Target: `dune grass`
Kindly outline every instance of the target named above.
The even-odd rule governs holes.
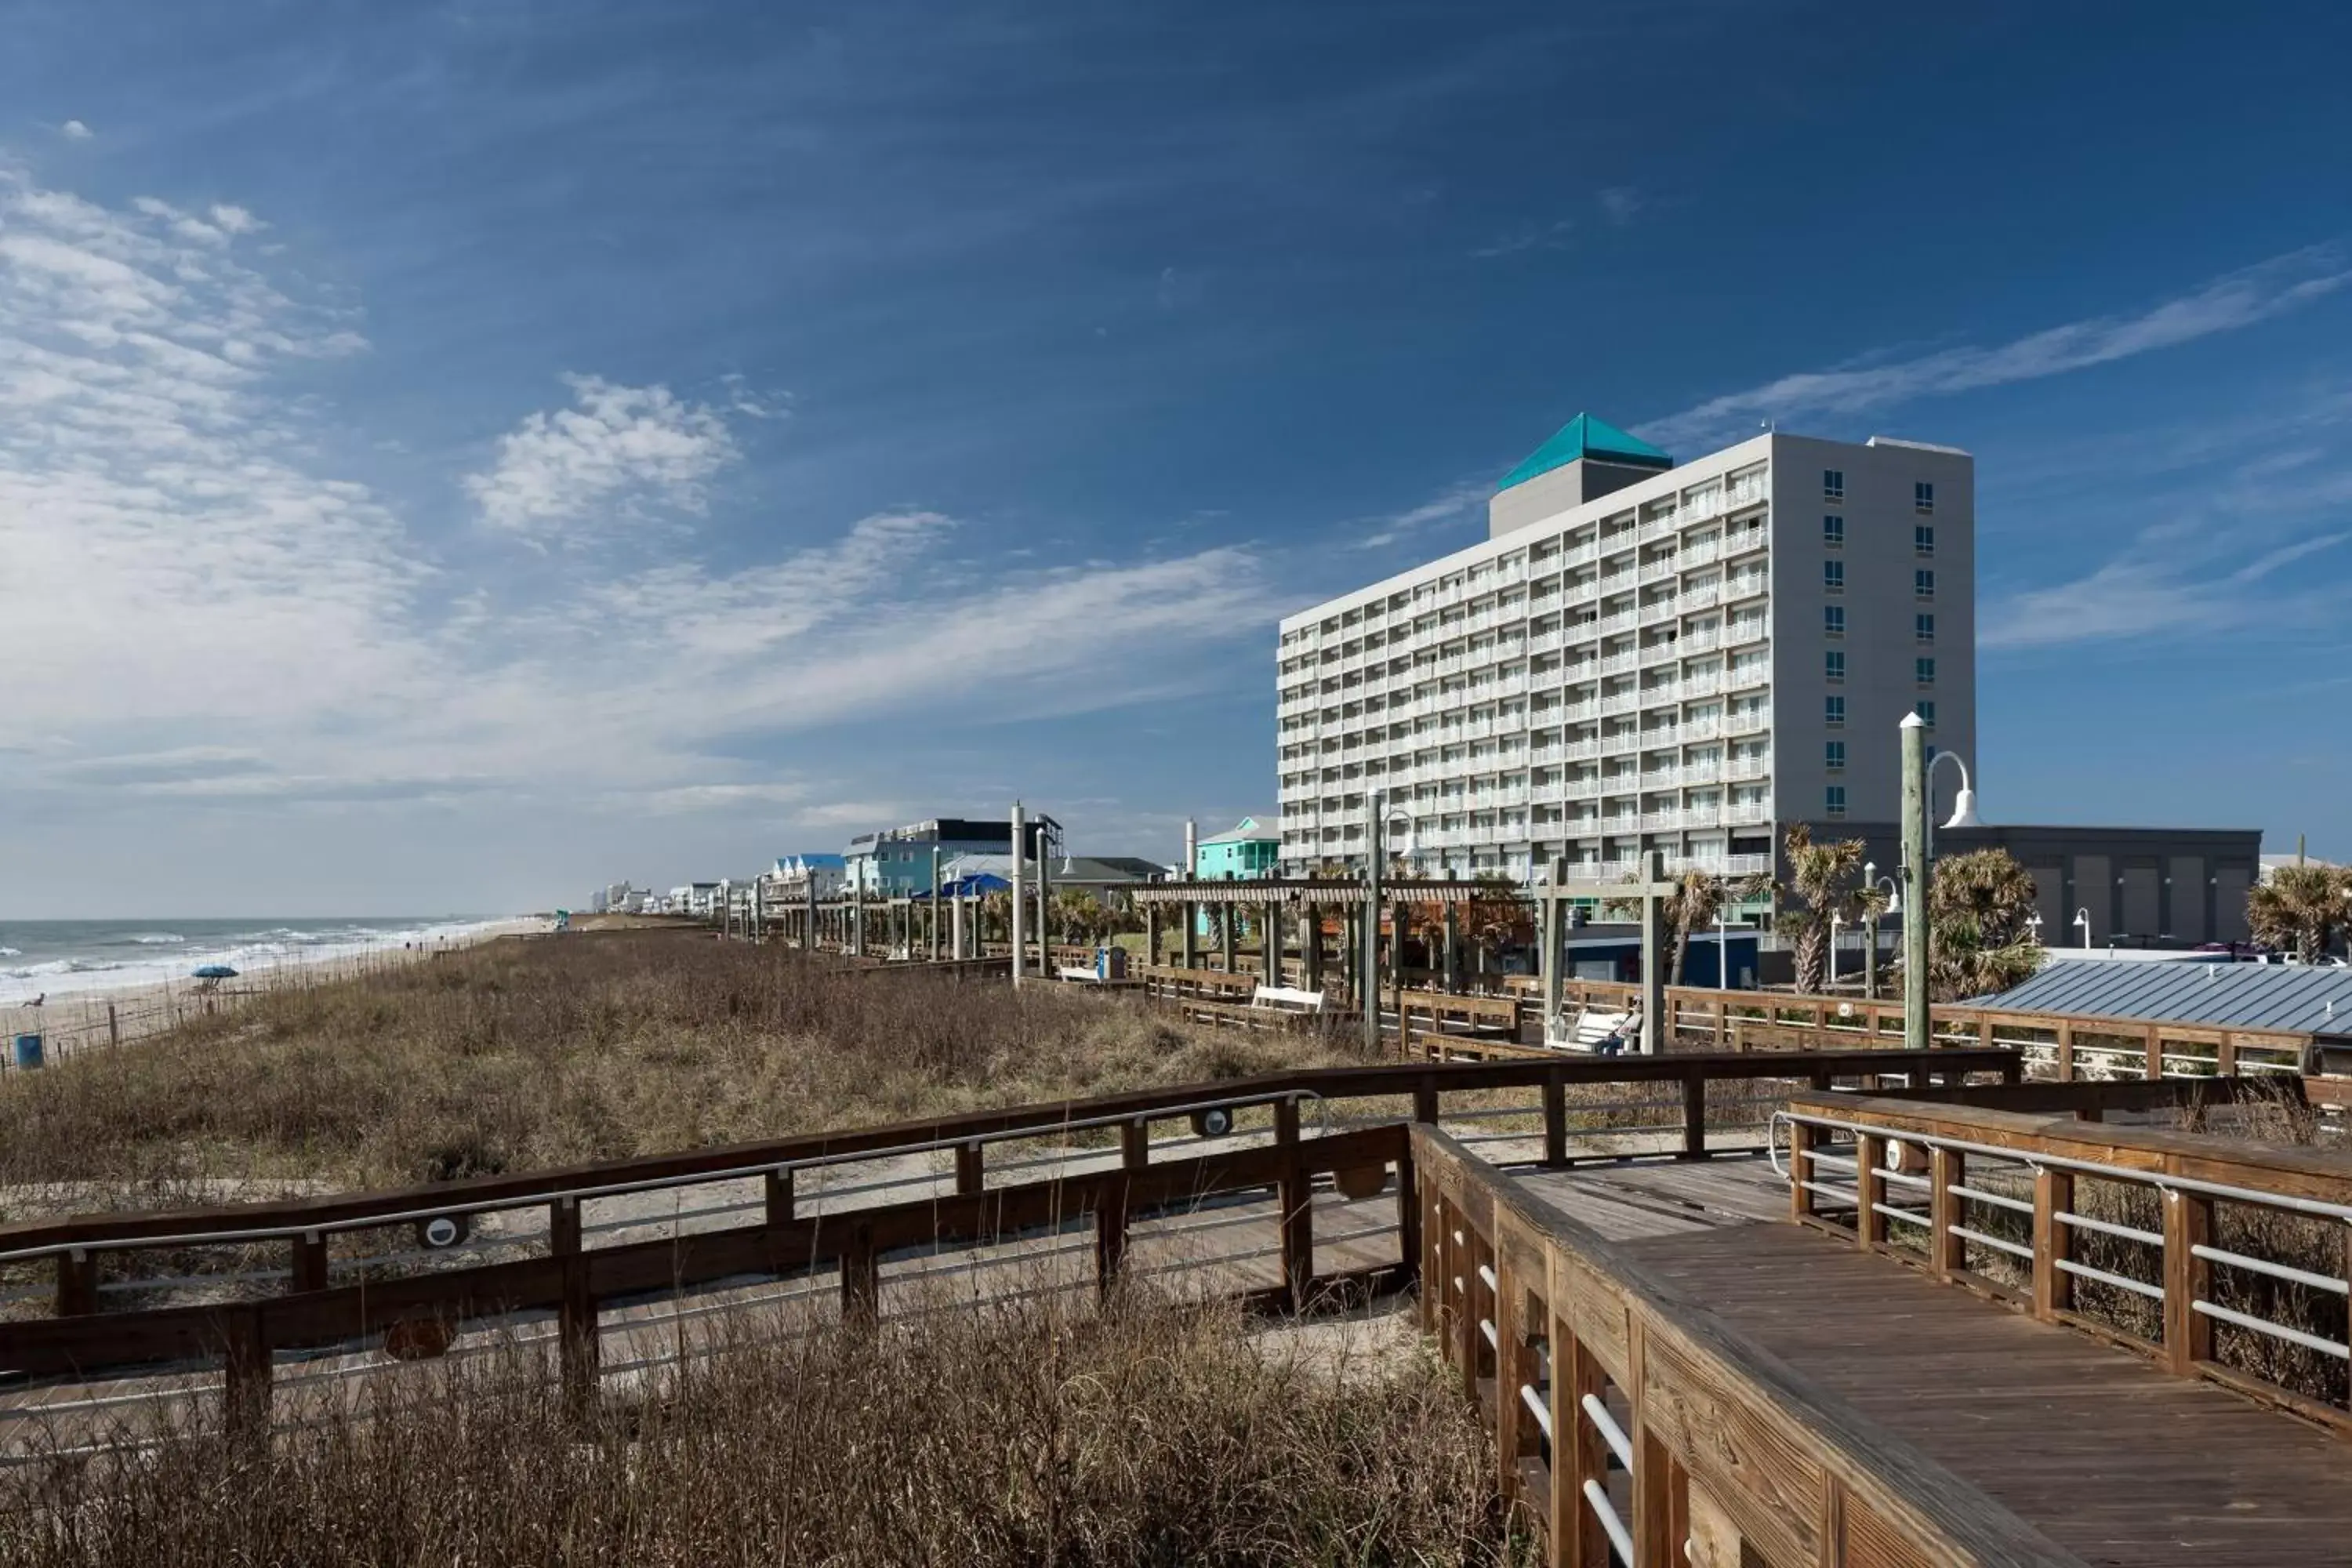
[[[1507,1535],[1490,1451],[1472,1412],[1425,1352],[1334,1363],[1270,1343],[1231,1310],[1126,1299],[1097,1310],[1034,1302],[1014,1310],[938,1314],[877,1332],[830,1323],[785,1339],[755,1321],[706,1359],[582,1411],[567,1408],[552,1369],[525,1352],[431,1368],[259,1445],[209,1430],[91,1462],[57,1461],[0,1473],[0,1568],[60,1568],[86,1564],[572,1564],[1493,1563],[1523,1561],[1526,1546]]]
[[[1050,986],[961,985],[920,974],[866,974],[782,950],[715,942],[703,932],[648,931],[541,941],[500,941],[363,980],[276,994],[118,1049],[81,1052],[41,1071],[0,1077],[0,1208],[142,1206],[297,1188],[376,1186],[456,1178],[1333,1063],[1332,1047],[1292,1037],[1246,1037],[1185,1026],[1128,998]]]

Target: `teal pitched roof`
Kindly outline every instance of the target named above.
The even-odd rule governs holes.
[[[1497,489],[1507,489],[1588,456],[1598,460],[1661,468],[1671,468],[1674,459],[1664,451],[1587,414],[1580,413],[1505,477]]]

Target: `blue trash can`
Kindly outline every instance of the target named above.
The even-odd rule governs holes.
[[[14,1043],[14,1064],[20,1068],[39,1068],[44,1065],[43,1037],[38,1032],[16,1035]]]

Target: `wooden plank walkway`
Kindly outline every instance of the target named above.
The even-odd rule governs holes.
[[[2242,1568],[2291,1568],[2352,1562],[2352,1445],[2202,1381],[2174,1377],[2136,1356],[2071,1330],[2046,1325],[1784,1220],[1785,1188],[1760,1160],[1680,1166],[1632,1165],[1523,1176],[1524,1184],[1568,1215],[1623,1242],[1630,1259],[1707,1305],[1724,1324],[2091,1563]]]

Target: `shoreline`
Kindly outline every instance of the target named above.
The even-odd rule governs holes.
[[[385,972],[388,968],[502,938],[546,929],[544,920],[525,917],[489,921],[415,947],[380,943],[340,945],[308,955],[297,950],[240,973],[237,978],[210,989],[192,977],[138,981],[113,986],[97,984],[50,996],[41,1007],[17,1003],[0,1004],[0,1071],[15,1071],[14,1037],[27,1033],[44,1037],[44,1058],[50,1063],[89,1047],[124,1044],[164,1031],[187,1018],[236,1006],[255,996],[287,987],[331,984]]]

